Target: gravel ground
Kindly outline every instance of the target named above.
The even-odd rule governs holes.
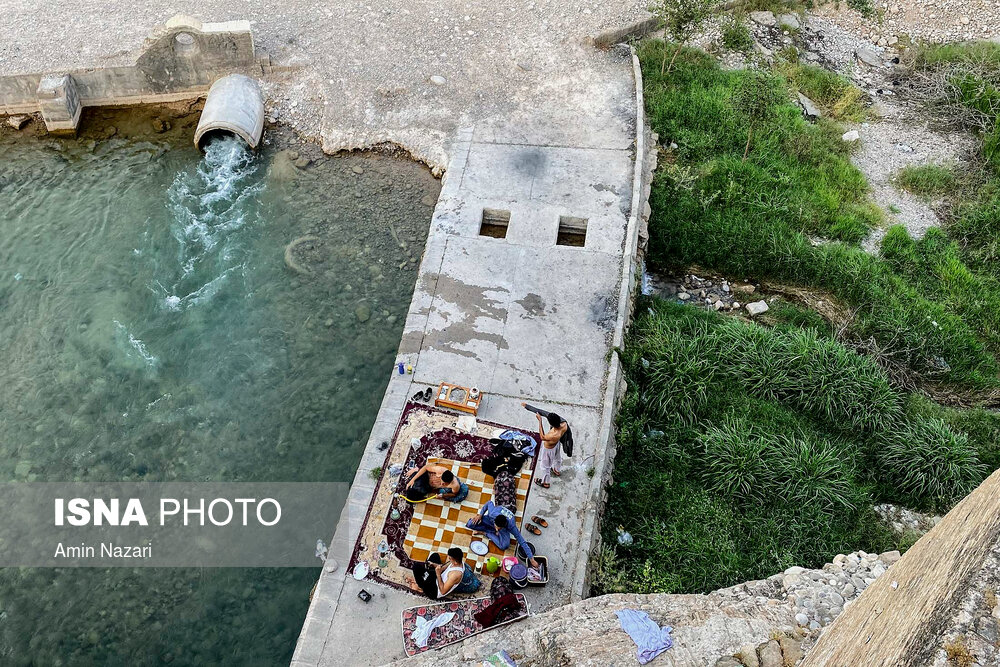
[[[879,45],[892,45],[893,38],[900,39],[907,35],[910,39],[940,42],[1000,38],[1000,0],[893,0],[887,3],[876,0],[871,3],[876,10],[873,18],[865,18],[856,11],[848,8],[846,2],[824,4],[814,10],[815,15],[831,18],[838,24]]]
[[[646,17],[644,0],[607,3],[594,0],[501,0],[487,4],[453,0],[389,0],[377,3],[341,2],[325,5],[299,0],[266,0],[248,5],[231,0],[179,0],[167,6],[136,2],[123,14],[120,3],[109,0],[57,0],[41,11],[31,3],[0,0],[0,75],[132,63],[149,31],[176,13],[186,13],[207,22],[250,19],[257,45],[268,51],[275,63],[296,68],[268,80],[269,115],[323,141],[328,151],[390,141],[402,144],[430,164],[444,166],[448,141],[458,127],[522,112],[570,123],[575,108],[600,94],[602,85],[631,75],[627,64],[587,45],[586,38]]]

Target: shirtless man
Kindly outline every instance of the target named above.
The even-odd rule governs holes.
[[[556,413],[545,412],[523,403],[523,407],[535,413],[538,421],[539,435],[542,447],[539,453],[539,461],[540,471],[539,475],[534,482],[544,488],[550,488],[550,474],[557,477],[561,475],[559,468],[561,464],[561,443],[569,430],[569,424]],[[550,428],[546,432],[543,414]]]
[[[457,502],[463,501],[468,494],[468,486],[458,480],[448,467],[429,463],[408,475],[406,486],[406,497],[413,502],[423,500],[428,496],[435,493],[441,498]]]

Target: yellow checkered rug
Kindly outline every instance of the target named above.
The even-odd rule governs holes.
[[[457,546],[466,552],[466,561],[476,572],[489,556],[478,556],[471,551],[469,543],[480,538],[490,546],[490,554],[500,556],[503,552],[480,533],[476,534],[466,527],[466,523],[475,516],[480,508],[493,497],[493,484],[482,471],[479,465],[461,461],[430,458],[427,462],[449,467],[458,478],[469,485],[469,495],[461,504],[436,498],[415,505],[414,512],[404,543],[407,554],[415,561],[425,561],[431,553],[445,553],[449,548]],[[516,516],[518,527],[522,525],[524,509],[532,474],[531,468],[524,466],[518,478]],[[517,546],[513,542],[508,551],[512,556]]]

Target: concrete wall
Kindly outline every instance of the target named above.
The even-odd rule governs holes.
[[[188,99],[204,95],[215,80],[228,74],[239,73],[254,77],[262,76],[269,63],[257,56],[248,20],[222,23],[203,23],[194,18],[178,15],[154,30],[144,45],[135,65],[53,73],[58,76],[69,75],[78,94],[80,106],[117,106]],[[39,101],[39,85],[46,74],[24,74],[0,77],[0,115],[44,111]],[[51,130],[54,123],[64,122],[69,119],[45,117]]]

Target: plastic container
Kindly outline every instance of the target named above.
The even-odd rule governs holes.
[[[539,565],[539,569],[542,576],[542,580],[538,581],[527,580],[527,585],[532,586],[545,586],[549,580],[549,571],[547,558],[544,556],[536,555],[535,558]]]
[[[520,563],[516,563],[511,569],[509,574],[512,585],[516,588],[522,589],[526,587],[528,583],[527,578],[527,567]]]
[[[517,557],[521,560],[527,560],[527,555],[524,551],[520,544],[518,544],[516,552]],[[529,541],[526,541],[527,545],[530,547],[532,552],[535,553],[536,551],[535,545]]]

